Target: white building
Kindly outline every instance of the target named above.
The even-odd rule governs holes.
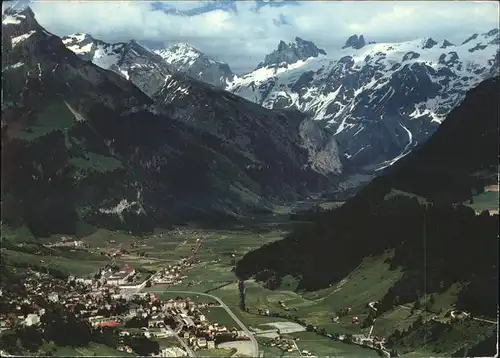
[[[40,317],[36,314],[28,314],[28,315],[24,321],[24,323],[26,326],[30,326],[38,324],[40,321]]]
[[[202,338],[198,338],[197,343],[197,344],[200,348],[204,348],[207,347],[207,342],[206,338],[200,337]]]
[[[129,277],[133,276],[135,273],[135,269],[131,268],[126,268],[128,269],[122,270],[120,271],[107,278],[108,279],[106,281],[108,285],[117,285],[126,284]]]
[[[48,300],[54,302],[58,302],[59,298],[58,294],[56,293],[50,293],[48,296]]]

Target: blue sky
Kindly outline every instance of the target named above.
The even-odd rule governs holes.
[[[385,42],[412,40],[418,38],[431,37],[437,40],[447,39],[457,42],[476,32],[480,33],[499,27],[499,4],[495,1],[484,2],[452,1],[441,2],[437,1],[411,2],[383,1],[377,2],[367,1],[343,2],[327,1],[174,1],[157,2],[135,1],[59,1],[35,1],[31,5],[39,23],[49,31],[61,36],[77,32],[85,32],[105,41],[114,42],[135,39],[150,46],[164,47],[177,42],[187,42],[204,52],[228,63],[234,71],[241,73],[253,68],[270,52],[275,48],[280,40],[290,41],[297,36],[312,41],[328,52],[337,51],[351,34],[363,34],[368,41]]]

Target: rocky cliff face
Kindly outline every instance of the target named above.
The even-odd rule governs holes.
[[[410,152],[415,147],[425,142],[451,110],[462,101],[467,91],[485,79],[498,74],[498,29],[482,34],[475,34],[459,45],[454,45],[445,40],[439,42],[431,38],[400,43],[367,44],[362,36],[354,35],[348,39],[342,50],[332,54],[317,57],[311,52],[302,57],[292,56],[283,43],[278,46],[287,55],[278,61],[268,60],[277,56],[274,52],[266,57],[266,61],[254,71],[233,81],[227,90],[267,107],[276,109],[293,108],[297,109],[331,129],[343,156],[351,167],[372,172],[387,167]]]
[[[272,201],[289,199],[329,185],[340,167],[318,170],[310,164],[309,153],[299,132],[302,114],[271,111],[183,75],[169,74],[165,76],[168,80],[156,97],[158,104],[126,78],[84,60],[68,49],[60,38],[49,33],[37,24],[30,8],[21,11],[7,10],[2,17],[2,210],[3,220],[14,224],[24,222],[38,235],[76,231],[81,222],[133,230],[144,230],[170,223],[174,220],[241,214],[257,209],[268,208]],[[122,52],[120,64],[127,63],[127,53],[134,54],[136,44],[131,43],[129,51]]]

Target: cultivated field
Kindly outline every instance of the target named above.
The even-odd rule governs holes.
[[[100,344],[92,343],[85,347],[74,347],[76,348],[68,347],[58,347],[55,351],[54,356],[68,357],[75,356],[114,356],[119,357],[128,356],[132,357],[135,354],[129,354],[125,352],[121,352],[107,346]]]
[[[480,211],[488,210],[492,213],[498,214],[499,204],[499,197],[498,186],[492,186],[490,189],[485,191],[485,192],[473,197],[472,202],[468,201],[464,204],[472,208],[477,212],[482,212]]]
[[[356,345],[352,345],[336,341],[323,337],[312,332],[298,332],[285,336],[296,337],[300,338],[296,343],[300,350],[306,350],[313,353],[318,356],[355,357],[377,357],[376,353],[370,349],[366,349]]]

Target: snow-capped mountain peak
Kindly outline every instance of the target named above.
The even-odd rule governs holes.
[[[66,47],[72,51],[84,60],[93,62],[100,67],[105,69],[109,69],[118,63],[120,51],[122,50],[124,45],[123,43],[111,44],[95,39],[91,35],[84,33],[75,33],[61,38]]]
[[[202,55],[202,52],[190,45],[186,43],[177,43],[172,45],[165,49],[155,50],[155,52],[163,58],[168,63],[175,66],[184,66],[188,67],[192,65],[196,59]]]
[[[185,43],[176,43],[164,49],[154,51],[165,60],[170,66],[174,70],[185,73],[192,77],[201,81],[215,86],[221,88],[226,88],[228,82],[232,81],[235,77],[228,64],[216,60],[190,45]]]

